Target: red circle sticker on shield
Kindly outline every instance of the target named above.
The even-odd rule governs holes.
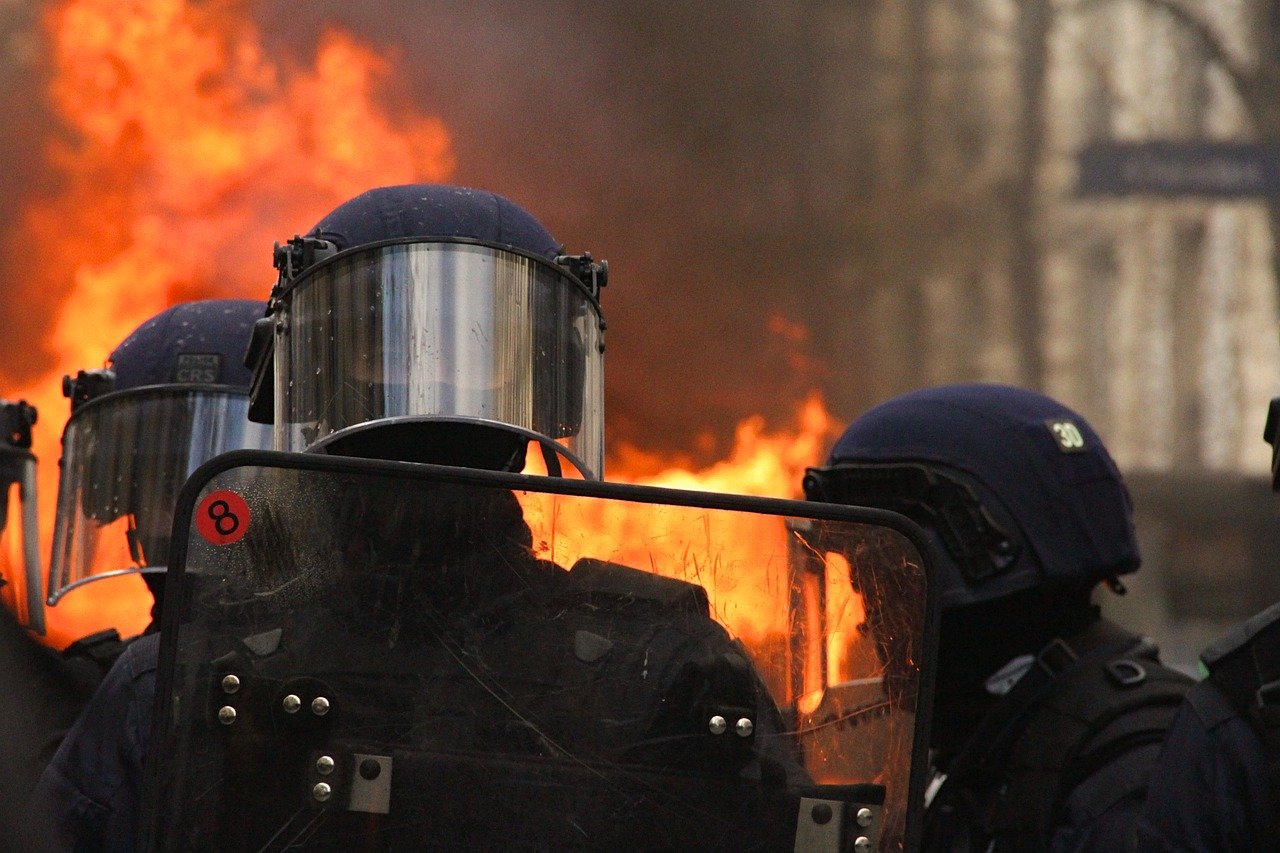
[[[239,541],[247,532],[250,520],[250,513],[248,505],[240,495],[231,490],[219,490],[210,494],[203,499],[197,508],[195,522],[198,531],[206,541],[216,546],[228,545]]]

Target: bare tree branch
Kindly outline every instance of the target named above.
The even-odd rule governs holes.
[[[1139,0],[1150,7],[1164,11],[1177,21],[1197,41],[1209,60],[1223,69],[1231,79],[1241,97],[1252,106],[1253,97],[1257,84],[1256,79],[1238,58],[1231,56],[1221,35],[1217,33],[1208,21],[1197,16],[1183,3],[1176,0]]]
[[[1256,78],[1240,59],[1231,55],[1223,39],[1207,20],[1200,18],[1184,3],[1177,0],[1137,0],[1148,7],[1167,13],[1192,36],[1204,52],[1209,61],[1218,66],[1229,76],[1238,93],[1256,115],[1258,105],[1255,98],[1258,87]],[[1074,0],[1058,6],[1059,11],[1069,13],[1084,11],[1115,0]]]

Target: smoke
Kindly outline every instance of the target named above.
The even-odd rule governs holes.
[[[295,4],[274,0],[259,5],[258,21],[271,45],[283,54],[308,48],[326,25],[339,25],[374,43],[391,46],[403,96],[444,119],[457,153],[456,181],[503,192],[533,212],[573,251],[588,250],[610,261],[612,277],[602,301],[607,321],[607,418],[610,442],[629,441],[670,450],[691,448],[696,436],[715,435],[731,441],[734,423],[754,412],[778,421],[792,414],[809,391],[819,387],[842,408],[857,405],[862,367],[853,352],[829,367],[814,355],[859,335],[847,325],[856,321],[848,176],[857,161],[847,122],[831,113],[834,92],[823,12],[838,3],[642,1],[604,4],[558,0],[351,4],[337,0],[309,4],[306,15],[295,14]],[[776,317],[812,328],[808,342],[776,334]],[[728,448],[702,442],[704,457]]]
[[[0,114],[5,117],[0,129],[0,218],[6,233],[12,233],[28,198],[56,191],[43,142],[59,132],[42,96],[47,82],[38,27],[39,6],[12,1],[0,3]],[[44,343],[50,329],[49,319],[59,303],[60,289],[31,287],[24,275],[21,252],[0,257],[0,273],[3,277],[4,309],[0,313],[0,345],[5,355],[0,361],[0,380],[5,388],[18,386],[52,366],[53,356]]]

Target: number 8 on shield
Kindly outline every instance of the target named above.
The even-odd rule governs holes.
[[[246,501],[237,493],[230,490],[219,490],[208,495],[200,502],[195,514],[195,521],[198,532],[206,541],[216,546],[229,545],[239,541],[247,532],[250,521],[250,512]]]

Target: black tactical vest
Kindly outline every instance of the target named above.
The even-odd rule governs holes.
[[[1143,764],[1122,775],[1123,782],[1107,786],[1087,807],[1096,814],[1128,797],[1143,793],[1154,753],[1135,761],[1135,750],[1161,743],[1176,711],[1194,682],[1189,677],[1160,665],[1155,646],[1102,620],[1070,643],[1057,638],[1040,651],[1031,669],[983,720],[951,766],[951,772],[926,811],[924,850],[1045,851],[1056,827],[1062,823],[1067,800],[1079,784],[1115,762],[1132,761]]]
[[[1234,711],[1251,726],[1262,743],[1272,804],[1280,803],[1280,604],[1276,604],[1250,619],[1208,647],[1200,657],[1209,672],[1207,682],[1219,691]],[[1280,846],[1280,815],[1272,814],[1268,831],[1273,847]]]

